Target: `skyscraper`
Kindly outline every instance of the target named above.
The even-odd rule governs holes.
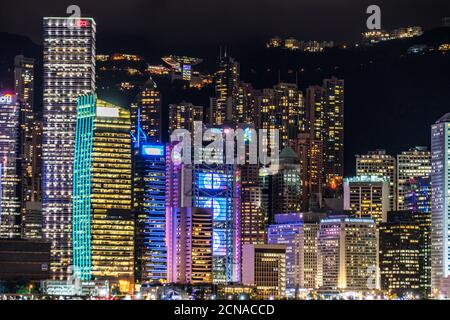
[[[213,216],[212,209],[189,207],[191,208],[172,208],[168,219],[167,234],[168,255],[167,266],[167,279],[169,283],[194,284],[208,284],[212,283],[213,255]]]
[[[17,238],[21,236],[21,225],[19,183],[20,183],[18,166],[19,144],[19,119],[20,107],[15,95],[9,92],[0,93],[0,188],[0,238]]]
[[[43,92],[44,96],[43,107],[43,182],[42,190],[43,198],[43,235],[46,240],[51,242],[51,269],[52,277],[58,279],[64,279],[67,274],[72,259],[71,238],[72,231],[71,214],[72,176],[77,106],[78,95],[93,94],[95,90],[95,42],[96,24],[92,18],[83,18],[79,19],[69,18],[45,17],[43,21],[44,37],[44,75]]]
[[[142,283],[151,283],[164,282],[167,277],[166,221],[166,209],[165,205],[166,185],[166,173],[165,146],[161,144],[143,142],[134,150],[133,165],[133,207],[136,218],[135,251],[135,271],[136,280]]]
[[[396,200],[397,174],[396,165],[396,161],[395,157],[386,154],[386,150],[378,150],[374,151],[370,151],[367,155],[356,155],[356,176],[375,176],[389,180],[389,210],[391,211],[395,210],[397,201]]]
[[[42,134],[39,122],[35,117],[34,112],[34,59],[24,57],[23,55],[17,55],[15,59],[14,77],[15,91],[20,108],[19,123],[19,157],[20,195],[22,223],[22,236],[28,238],[38,238],[42,235],[41,192],[41,154]]]
[[[423,280],[429,279],[429,239],[429,227],[423,224],[425,217],[430,213],[406,211],[394,211],[388,213],[387,222],[382,223],[380,227],[380,263],[381,289],[400,295],[411,293],[418,293],[425,297],[428,293],[429,283]]]
[[[195,106],[191,103],[186,102],[182,102],[177,104],[169,104],[169,135],[176,129],[185,129],[192,133],[194,132],[194,121],[203,121],[203,106]]]
[[[225,55],[219,57],[217,69],[215,76],[215,100],[211,105],[211,125],[222,125],[227,121],[231,121],[233,116],[234,111],[233,111],[237,104],[238,93],[240,73],[240,68],[239,63],[225,52]]]
[[[20,131],[19,135],[21,148],[19,155],[20,159],[21,197],[21,205],[22,211],[25,207],[25,203],[31,200],[32,194],[33,193],[32,186],[33,171],[32,170],[33,147],[32,143],[33,139],[32,133],[33,121],[34,83],[34,59],[27,58],[21,55],[15,57],[14,80],[15,78],[15,91],[20,108],[20,115],[19,119],[20,123]],[[26,211],[21,214],[25,215]]]
[[[381,222],[385,222],[389,208],[389,183],[387,179],[382,178],[375,176],[358,176],[356,177],[348,178],[344,180],[344,209],[353,211],[357,215],[360,217],[371,217],[376,223],[378,228]]]
[[[342,196],[342,187],[344,168],[344,86],[345,88],[344,80],[333,77],[324,80],[322,86],[313,86],[308,88],[306,92],[306,105],[309,127],[313,138],[322,141],[325,191],[324,189],[325,197],[338,197]]]
[[[317,239],[320,264],[321,283],[324,288],[349,290],[368,291],[374,290],[379,288],[378,274],[377,270],[378,266],[378,239],[374,221],[367,218],[342,218],[336,217],[321,220]]]
[[[324,184],[323,177],[323,153],[322,142],[319,140],[311,138],[310,133],[300,133],[293,146],[293,148],[299,157],[301,165],[302,181],[302,211],[306,212],[310,210],[315,210],[322,207],[322,197]]]
[[[273,221],[274,215],[282,213],[301,213],[302,201],[301,169],[299,158],[296,153],[289,147],[282,149],[279,158],[279,171],[272,176],[272,205],[270,221]]]
[[[286,246],[286,289],[297,289],[300,287],[302,270],[303,268],[303,233],[303,218],[302,214],[298,213],[296,214],[283,214],[275,215],[275,223],[270,225],[268,229],[268,244],[278,244]]]
[[[147,142],[161,142],[162,128],[161,117],[162,99],[155,82],[150,78],[144,85],[131,106],[131,113],[132,133],[138,140],[143,132],[147,137]],[[138,124],[139,122],[142,132],[138,132]]]
[[[450,141],[450,114],[444,114],[431,128],[431,156],[432,166],[431,177],[432,187],[431,192],[432,196],[431,201],[432,222],[431,245],[431,276],[432,294],[436,296],[441,295],[450,296],[450,280],[449,276],[450,272],[449,240],[449,224],[450,202],[448,198],[450,173],[449,169],[450,157],[448,146]]]
[[[132,211],[132,160],[130,131],[131,127],[129,111],[123,108],[101,100],[92,95],[80,96],[77,111],[76,138],[74,158],[72,210],[73,252],[73,260],[75,275],[79,276],[81,280],[102,279],[107,279],[116,284],[121,280],[132,285],[134,272],[134,245],[135,221]]]
[[[236,169],[234,165],[222,164],[199,164],[195,165],[193,179],[193,206],[200,208],[210,208],[213,212],[213,279],[214,283],[218,283],[235,282],[240,281],[241,261],[241,251],[239,200],[238,196],[240,185],[239,177],[235,176]]]
[[[397,156],[397,210],[403,210],[407,209],[404,203],[405,191],[406,185],[410,179],[419,178],[429,178],[431,173],[431,155],[426,147],[415,147],[403,152]]]

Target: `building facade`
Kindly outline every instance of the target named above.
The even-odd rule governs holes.
[[[82,280],[101,279],[109,279],[112,283],[122,281],[132,284],[134,279],[134,255],[135,221],[132,209],[132,158],[130,129],[131,131],[130,114],[128,110],[98,99],[93,95],[86,95],[79,98],[76,127],[76,139],[74,156],[72,220],[73,244],[73,262],[75,275]]]
[[[46,240],[52,243],[51,254],[51,270],[52,278],[64,280],[71,271],[69,267],[72,263],[72,250],[71,246],[72,224],[71,217],[72,211],[71,204],[73,173],[73,161],[75,138],[75,131],[77,108],[77,99],[79,95],[88,94],[93,94],[95,90],[95,58],[96,24],[92,18],[75,19],[71,18],[45,17],[43,21],[44,42],[43,65],[44,70],[43,95],[43,183],[42,188],[43,200],[43,235]]]
[[[267,244],[260,245],[250,244],[243,245],[242,268],[242,284],[250,286],[254,286],[257,290],[259,299],[266,299],[270,298],[275,299],[279,299],[285,297],[286,285],[286,249],[285,245]]]

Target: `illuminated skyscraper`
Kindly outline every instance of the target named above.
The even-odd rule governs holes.
[[[254,90],[251,84],[240,81],[238,87],[236,108],[235,106],[233,116],[233,121],[238,124],[256,124],[256,120],[257,116],[255,108],[255,101]]]
[[[303,212],[311,210],[315,210],[322,207],[323,179],[323,153],[322,142],[319,140],[311,138],[310,133],[300,133],[297,140],[294,143],[293,148],[299,157],[301,165],[302,181],[302,210]]]
[[[268,244],[278,244],[286,246],[286,288],[291,289],[298,289],[300,286],[301,279],[303,244],[303,218],[302,214],[299,213],[295,214],[281,214],[275,215],[275,223],[270,225],[268,229]]]
[[[161,142],[161,125],[162,127],[161,118],[161,95],[157,88],[156,83],[150,78],[146,83],[134,101],[131,106],[131,112],[132,132],[133,136],[138,137],[140,133],[137,130],[139,121],[140,122],[140,126],[143,132],[147,137],[147,142]]]
[[[122,280],[133,284],[134,264],[134,216],[132,212],[132,161],[130,129],[130,114],[128,110],[97,99],[94,95],[80,96],[77,113],[75,153],[74,155],[72,220],[73,242],[73,257],[74,271],[82,280],[101,279],[109,279],[112,283]]]
[[[263,203],[263,196],[259,181],[259,166],[254,164],[247,164],[239,166],[237,175],[240,179],[239,198],[240,214],[241,244],[253,243],[254,244],[264,244],[266,239],[266,228],[268,220],[268,212]]]
[[[338,197],[342,196],[342,188],[344,165],[344,80],[333,77],[329,79],[325,79],[322,86],[313,86],[308,88],[306,92],[306,105],[309,127],[313,138],[322,141],[325,191],[324,189],[325,197]]]
[[[278,129],[280,132],[280,143],[282,147],[290,146],[297,138],[299,133],[307,131],[308,125],[306,115],[306,111],[304,106],[303,93],[298,89],[296,84],[290,83],[279,83],[271,89],[264,89],[260,95],[255,96],[255,102],[257,113],[258,127],[262,129]]]
[[[349,290],[368,291],[374,290],[379,288],[379,276],[377,271],[378,265],[378,239],[375,224],[372,219],[362,218],[336,218],[321,219],[317,240],[320,264],[321,283],[324,288]]]
[[[448,146],[450,142],[450,114],[446,114],[439,119],[431,128],[431,157],[432,165],[431,178],[432,188],[431,192],[432,196],[431,201],[432,223],[431,246],[432,267],[431,272],[431,276],[432,294],[437,296],[441,294],[448,296],[450,295],[450,257],[449,232],[450,226],[449,222],[450,204],[448,197],[449,192],[450,170],[449,166],[450,160],[450,150]]]
[[[386,154],[386,150],[379,150],[375,151],[371,151],[366,155],[356,155],[356,176],[376,176],[381,178],[388,179],[389,185],[389,210],[391,211],[395,210],[396,206],[396,198],[397,178],[396,161],[395,157]]]
[[[176,129],[185,129],[193,133],[194,131],[194,121],[203,121],[203,106],[195,106],[191,103],[186,102],[182,102],[178,104],[169,104],[169,135]]]
[[[357,215],[360,217],[371,217],[376,223],[378,228],[379,224],[386,221],[387,212],[389,209],[389,183],[387,179],[382,178],[375,176],[360,176],[356,177],[348,178],[344,180],[344,209],[353,211]]]
[[[19,120],[20,106],[17,101],[16,96],[9,92],[7,93],[0,93],[0,182],[0,238],[17,238],[21,236],[21,220],[20,209],[19,186],[19,169],[17,165],[18,161],[19,147]]]
[[[239,63],[225,53],[225,56],[220,56],[215,77],[215,100],[211,105],[211,125],[222,125],[227,121],[232,121],[233,111],[237,104],[240,73]]]
[[[167,277],[167,267],[166,230],[166,209],[165,205],[166,185],[166,175],[165,146],[161,144],[149,143],[144,142],[135,147],[133,169],[134,173],[133,180],[133,208],[136,216],[135,257],[136,280],[142,283],[147,283],[164,282]]]
[[[193,179],[193,207],[213,209],[213,283],[240,282],[240,267],[241,251],[239,218],[240,218],[238,197],[240,185],[240,177],[236,175],[236,169],[234,165],[220,164],[214,164],[210,165],[203,164],[199,165],[195,165]]]
[[[44,62],[43,105],[43,182],[42,190],[43,200],[43,237],[52,244],[51,253],[51,269],[52,277],[58,279],[64,279],[68,273],[72,258],[71,240],[72,230],[71,215],[72,175],[77,107],[77,99],[80,94],[92,94],[95,90],[95,40],[96,24],[92,18],[83,18],[79,19],[67,18],[45,17],[43,21],[44,36],[44,49],[43,58]]]
[[[319,223],[321,218],[326,218],[326,213],[310,212],[308,213],[296,213],[275,215],[275,219],[274,224],[270,225],[268,231],[268,244],[281,244],[286,245],[286,277],[287,281],[286,288],[290,290],[293,296],[295,292],[298,288],[315,289],[319,288],[319,277],[317,243],[317,234],[319,230]]]
[[[22,236],[29,238],[40,238],[42,230],[42,225],[41,204],[41,154],[42,134],[40,126],[38,121],[34,119],[33,111],[34,107],[34,59],[24,57],[23,55],[17,55],[15,59],[14,80],[15,78],[15,91],[20,108],[20,113],[19,120],[20,124],[19,131],[19,143],[20,149],[19,153],[20,163],[19,171],[21,188],[20,194],[22,223]]]
[[[407,209],[404,202],[405,192],[406,185],[410,179],[419,178],[429,178],[431,173],[431,155],[426,147],[416,147],[397,155],[397,210],[403,210]]]
[[[272,205],[270,221],[273,221],[274,215],[284,213],[297,213],[301,212],[302,202],[301,166],[300,165],[300,161],[296,153],[289,147],[282,149],[279,158],[279,171],[272,176]]]
[[[212,283],[213,255],[213,214],[211,209],[190,207],[192,208],[172,208],[168,219],[167,234],[168,255],[167,266],[167,280],[169,283],[194,284],[208,284]]]
[[[429,284],[426,280],[430,281],[429,274],[430,263],[429,256],[429,226],[423,223],[427,216],[430,217],[429,213],[406,211],[395,211],[388,213],[387,222],[381,224],[380,229],[380,259],[381,289],[390,291],[401,295],[413,292],[426,296],[429,290]]]

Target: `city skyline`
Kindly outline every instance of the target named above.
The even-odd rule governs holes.
[[[102,15],[75,17],[61,15],[57,17],[41,16],[42,59],[14,51],[13,71],[0,69],[0,79],[10,78],[0,85],[0,298],[10,295],[39,299],[214,300],[411,299],[450,299],[449,223],[450,157],[450,111],[446,93],[430,93],[426,89],[438,81],[444,89],[448,83],[443,73],[428,83],[420,76],[441,65],[445,74],[450,51],[450,18],[441,19],[442,28],[406,25],[360,34],[359,43],[350,45],[316,39],[251,35],[261,45],[257,71],[247,65],[251,57],[235,56],[228,46],[219,46],[213,68],[204,56],[165,54],[150,62],[133,51],[98,52]],[[418,110],[397,91],[428,98],[429,104],[420,106],[427,117],[418,118]],[[355,109],[360,102],[372,107],[383,103],[399,106],[386,113],[376,107],[371,112]],[[418,119],[410,131],[404,112]],[[284,64],[285,76],[271,66]],[[415,65],[420,70],[414,77],[407,77]],[[166,36],[184,20],[168,26]],[[170,2],[158,7],[163,12],[172,6]],[[262,79],[264,74],[278,76],[276,80]],[[329,60],[344,62],[346,71]],[[401,136],[385,124],[394,123]],[[357,91],[364,87],[376,96]],[[379,69],[387,61],[393,64]],[[440,109],[429,110],[439,103]],[[384,133],[370,132],[376,128]]]

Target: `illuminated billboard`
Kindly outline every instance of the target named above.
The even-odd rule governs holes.
[[[145,144],[143,145],[142,146],[142,153],[143,155],[154,156],[164,156],[164,147],[163,145],[155,144]]]
[[[225,179],[224,175],[223,174],[211,173],[199,173],[198,176],[199,186],[201,189],[212,190],[222,190],[226,188]]]

